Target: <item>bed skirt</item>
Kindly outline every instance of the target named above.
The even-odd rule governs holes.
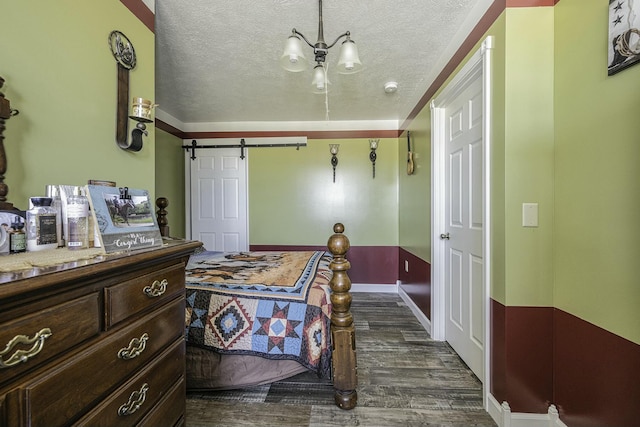
[[[287,378],[309,370],[294,360],[273,360],[251,355],[236,355],[220,354],[203,348],[187,345],[186,358],[187,369],[186,374],[187,389],[191,391],[200,390],[223,390],[245,388],[269,383]]]

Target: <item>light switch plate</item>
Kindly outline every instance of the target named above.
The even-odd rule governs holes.
[[[522,203],[522,227],[538,227],[538,203]]]

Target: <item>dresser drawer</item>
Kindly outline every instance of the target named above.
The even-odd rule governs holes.
[[[138,427],[169,426],[179,426],[184,425],[185,420],[186,408],[185,395],[186,397],[186,382],[183,376],[171,388],[163,399],[158,402],[151,412],[146,415],[144,419],[139,422]]]
[[[164,413],[168,418],[158,418],[156,426],[172,426],[176,422],[171,420],[184,413],[184,370],[185,344],[183,340],[179,340],[163,353],[150,365],[116,391],[100,404],[89,414],[78,422],[77,426],[114,427],[136,425],[149,411],[161,402],[166,403],[167,407]],[[182,382],[182,402],[176,402],[175,395],[172,400],[170,395],[166,395],[168,388],[177,381]],[[171,409],[168,405],[174,405]],[[183,411],[177,413],[172,411]]]
[[[11,404],[8,404],[8,416],[13,425],[22,426],[33,425],[60,426],[76,419],[90,407],[98,403],[119,384],[135,375],[140,369],[152,362],[159,352],[169,344],[177,340],[184,345],[182,337],[184,329],[184,298],[178,298],[123,329],[116,331],[83,354],[77,354],[63,361],[49,371],[45,372],[11,392]],[[184,361],[178,368],[184,372]]]
[[[152,270],[148,273],[130,280],[105,288],[106,322],[107,329],[118,323],[139,312],[158,305],[184,292],[185,279],[184,274],[184,266],[183,263],[159,270]]]
[[[0,329],[0,383],[4,383],[25,372],[36,367],[49,360],[61,357],[71,349],[80,343],[100,333],[101,329],[100,321],[102,314],[100,308],[99,293],[95,292],[62,304],[56,305],[41,311],[1,324]]]

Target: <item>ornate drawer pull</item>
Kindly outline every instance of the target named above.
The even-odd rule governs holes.
[[[133,338],[130,342],[128,347],[120,349],[118,353],[118,358],[125,360],[129,360],[134,358],[140,355],[144,351],[146,347],[146,343],[149,338],[149,334],[145,333],[139,338]]]
[[[147,286],[142,290],[147,296],[151,298],[158,297],[164,294],[166,291],[168,283],[167,279],[163,279],[162,281],[155,280],[151,286]]]
[[[4,350],[0,352],[0,368],[7,368],[18,364],[24,362],[38,354],[43,348],[45,340],[52,335],[50,328],[44,328],[35,334],[33,338],[29,338],[24,335],[18,335],[9,341]],[[3,357],[19,344],[33,345],[29,350],[15,350],[17,351],[4,361]]]
[[[144,383],[139,391],[133,391],[131,394],[128,402],[120,406],[118,410],[118,416],[125,416],[130,415],[136,412],[142,405],[145,401],[146,397],[146,394],[149,389],[148,383]]]

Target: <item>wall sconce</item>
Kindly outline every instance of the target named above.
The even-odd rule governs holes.
[[[133,98],[130,118],[138,122],[135,129],[132,132],[132,141],[131,145],[142,147],[142,135],[143,133],[146,137],[148,134],[145,123],[152,123],[151,114],[152,109],[158,104],[152,104],[151,101],[143,98]],[[132,150],[134,151],[140,151],[139,150]]]
[[[337,156],[339,149],[339,144],[330,144],[330,152],[332,156],[331,159],[331,163],[333,170],[333,181],[335,184],[335,171],[338,164],[338,160]]]
[[[109,44],[113,55],[117,62],[117,104],[116,127],[116,142],[120,148],[131,151],[140,151],[143,145],[142,136],[148,134],[145,123],[152,123],[151,110],[153,106],[150,101],[142,98],[133,98],[132,109],[131,115],[128,115],[129,85],[129,71],[135,67],[136,63],[136,56],[133,46],[127,37],[119,31],[112,31],[109,36]],[[131,131],[131,142],[128,141],[128,117],[138,122],[135,129]]]
[[[375,180],[375,164],[377,157],[376,150],[378,147],[379,139],[370,139],[369,141],[370,149],[369,158],[372,163],[373,173],[373,177]]]

